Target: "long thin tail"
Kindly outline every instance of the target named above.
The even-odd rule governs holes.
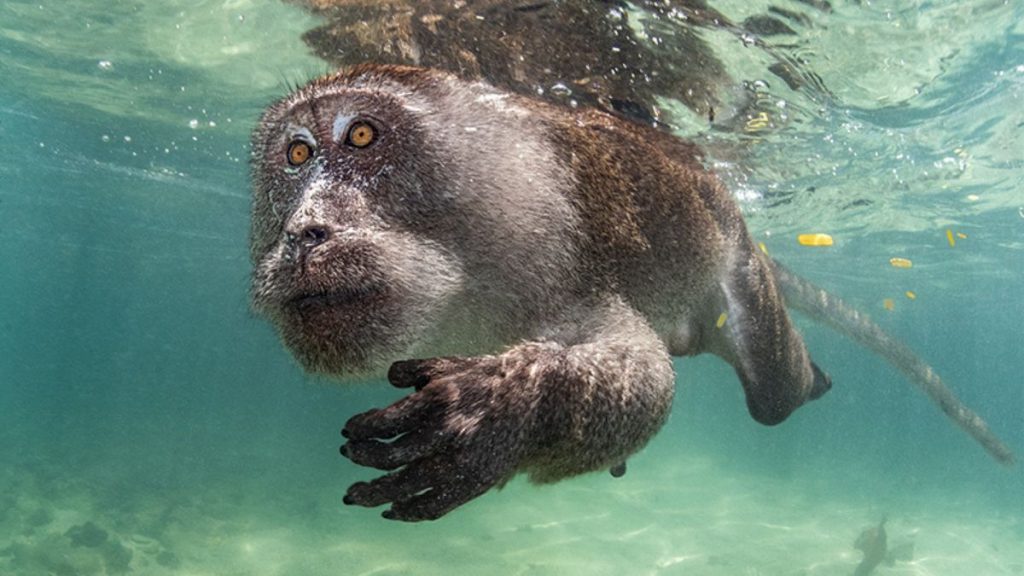
[[[842,300],[790,271],[777,261],[772,260],[774,274],[788,306],[805,313],[815,320],[829,326],[882,357],[902,373],[934,402],[949,418],[981,444],[984,449],[1000,463],[1011,464],[1014,459],[1013,453],[990,429],[982,418],[961,402],[929,365],[907,346],[888,334],[866,315],[847,305]]]

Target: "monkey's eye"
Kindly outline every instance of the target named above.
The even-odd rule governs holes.
[[[294,140],[289,145],[287,155],[288,163],[293,166],[300,166],[306,163],[312,155],[312,150],[309,144],[301,140]]]
[[[375,130],[372,125],[364,121],[356,121],[349,127],[346,138],[347,143],[358,148],[363,148],[369,145],[375,140],[376,134]]]

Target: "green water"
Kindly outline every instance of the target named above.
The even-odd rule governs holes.
[[[391,402],[401,395],[382,382],[343,387],[304,376],[267,325],[248,310],[248,134],[260,110],[291,84],[327,70],[299,39],[317,21],[297,7],[270,1],[132,2],[6,2],[0,10],[0,574],[145,574],[220,575],[573,574],[814,575],[851,574],[861,556],[852,546],[860,530],[887,515],[890,542],[915,541],[914,560],[876,569],[876,574],[1024,574],[1024,474],[996,464],[893,369],[829,330],[799,320],[814,357],[834,378],[833,392],[771,430],[750,420],[732,369],[710,356],[678,362],[678,390],[672,419],[618,480],[603,472],[539,488],[518,479],[433,523],[406,526],[340,503],[347,485],[374,476],[337,455],[340,425],[352,414]],[[839,3],[817,19],[796,47],[835,95],[823,101],[773,87],[775,130],[734,133],[690,132],[718,154],[715,165],[736,191],[754,233],[778,259],[863,309],[923,355],[1014,450],[1024,451],[1024,38],[1024,10],[1019,3],[949,2]],[[727,34],[706,33],[739,79],[760,79],[762,55]],[[75,545],[68,531],[91,522],[105,533],[103,545]],[[829,232],[837,241],[831,249],[810,249],[794,242],[800,232]],[[714,5],[737,21],[766,7],[734,0]],[[910,270],[888,265],[894,255],[914,261]],[[965,234],[951,248],[945,230]]]

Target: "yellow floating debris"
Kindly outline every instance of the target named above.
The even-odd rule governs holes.
[[[815,233],[813,234],[804,234],[798,235],[798,243],[805,246],[833,246],[833,239],[830,235],[821,233]]]
[[[890,259],[890,263],[893,267],[904,268],[912,268],[912,261],[908,259],[899,257],[894,257]]]
[[[758,245],[759,249],[766,255],[768,255],[768,251],[766,246],[764,242],[759,242]]]
[[[956,234],[957,238],[963,239],[967,239],[968,236],[964,233],[958,232]]]
[[[886,310],[890,311],[894,310],[895,305],[893,300],[889,298],[887,298],[883,300],[883,306]]]
[[[951,247],[955,247],[956,240],[955,239],[953,232],[949,229],[947,229],[946,232],[947,239]]]
[[[770,124],[770,118],[767,113],[761,111],[754,117],[748,119],[745,125],[745,131],[752,132],[767,128]]]
[[[716,328],[721,328],[725,323],[727,319],[727,315],[725,312],[721,313],[716,322]]]
[[[915,292],[909,290],[905,292],[906,297],[911,300],[915,300],[917,296]]]

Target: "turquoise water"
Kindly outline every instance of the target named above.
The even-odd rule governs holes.
[[[812,575],[851,574],[861,556],[852,546],[861,530],[887,516],[890,542],[914,541],[914,560],[877,568],[876,574],[1024,574],[1024,477],[1020,467],[998,466],[893,369],[827,329],[799,320],[811,350],[836,383],[832,393],[771,430],[750,420],[732,369],[710,356],[678,362],[678,390],[672,419],[619,480],[599,473],[539,488],[518,479],[436,522],[416,525],[385,522],[376,510],[346,508],[340,501],[348,484],[373,476],[337,455],[340,425],[351,415],[400,397],[382,382],[342,386],[304,376],[267,325],[248,311],[248,134],[260,110],[293,83],[327,70],[298,38],[317,21],[294,5],[251,1],[33,3],[7,0],[0,13],[0,574],[303,574],[577,574]],[[918,351],[1014,450],[1024,452],[1024,151],[1024,8],[1019,2],[938,2],[838,3],[788,49],[803,56],[834,94],[830,99],[802,95],[771,84],[772,129],[727,132],[681,129],[706,144],[743,205],[752,231],[777,259],[861,308]],[[763,55],[724,33],[706,33],[739,79],[761,80]],[[837,244],[827,249],[801,247],[794,240],[801,232],[830,232]],[[738,1],[714,5],[737,21],[765,7]],[[84,542],[87,525],[106,536],[96,547]],[[892,256],[912,259],[910,270],[889,266]],[[950,247],[945,230],[966,235]]]

